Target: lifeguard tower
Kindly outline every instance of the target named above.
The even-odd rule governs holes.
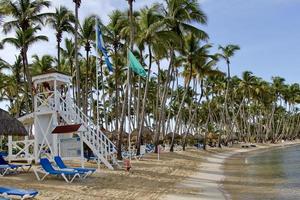
[[[22,123],[33,123],[34,131],[34,139],[30,140],[26,137],[24,141],[12,141],[11,137],[9,143],[9,151],[8,160],[17,160],[22,154],[22,159],[33,160],[38,163],[40,158],[45,156],[51,159],[57,155],[61,155],[64,145],[63,141],[74,138],[76,134],[78,139],[81,144],[81,149],[80,156],[83,160],[83,143],[85,143],[99,160],[110,169],[113,169],[112,165],[115,159],[113,157],[116,150],[115,146],[99,128],[98,129],[91,119],[84,114],[75,104],[71,94],[71,77],[67,75],[54,71],[35,76],[32,78],[34,87],[36,93],[34,97],[34,112],[19,119]],[[19,152],[13,152],[13,148],[19,149]]]

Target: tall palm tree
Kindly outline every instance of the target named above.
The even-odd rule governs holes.
[[[193,33],[197,38],[206,39],[209,37],[205,32],[198,28],[192,25],[192,23],[201,24],[206,24],[207,20],[207,17],[200,7],[200,6],[197,0],[166,0],[166,8],[162,10],[164,10],[164,19],[161,23],[165,24],[167,29],[176,33],[182,40],[176,40],[171,42],[169,47],[169,61],[170,59],[167,75],[167,79],[164,85],[164,89],[161,96],[161,110],[158,117],[159,119],[155,138],[157,139],[155,143],[155,150],[157,153],[157,147],[158,143],[157,142],[159,137],[160,131],[160,125],[163,124],[164,108],[166,103],[167,97],[167,91],[168,93],[167,86],[170,81],[171,74],[175,70],[172,70],[174,64],[175,50],[174,46],[178,45],[183,46],[183,38],[186,32]]]
[[[219,50],[221,50],[221,53],[218,55],[226,61],[227,67],[227,85],[225,93],[225,102],[224,104],[225,108],[225,112],[224,121],[226,121],[225,125],[225,129],[230,133],[233,127],[231,122],[230,117],[228,106],[228,93],[229,95],[231,77],[230,70],[230,58],[234,56],[236,51],[240,50],[240,47],[237,45],[233,45],[231,44],[224,47],[223,46],[219,46]]]
[[[85,18],[83,23],[81,27],[80,25],[80,41],[83,45],[86,52],[86,69],[85,82],[83,100],[83,110],[85,114],[87,114],[88,102],[88,78],[89,80],[88,75],[90,71],[89,55],[91,50],[92,45],[92,41],[96,40],[95,39],[95,20],[96,22],[95,16],[92,16]]]
[[[208,49],[212,46],[210,45],[205,45],[201,48],[200,43],[201,39],[196,37],[194,34],[190,34],[186,36],[185,41],[185,45],[183,49],[184,51],[182,52],[184,56],[185,60],[184,66],[187,71],[185,79],[184,89],[185,89],[177,114],[175,122],[175,130],[174,128],[172,139],[170,151],[173,151],[174,143],[174,138],[176,132],[178,135],[180,121],[181,113],[181,111],[185,102],[189,89],[193,74],[193,71],[196,65],[206,58],[208,54]]]
[[[16,32],[16,36],[14,37],[10,37],[3,39],[3,44],[8,43],[14,46],[18,49],[20,50],[20,55],[22,58],[23,69],[26,76],[27,83],[28,83],[26,88],[27,100],[28,104],[27,105],[27,112],[32,111],[34,106],[33,97],[33,90],[32,85],[31,74],[29,70],[28,58],[27,55],[29,47],[33,45],[35,43],[39,41],[48,41],[47,37],[43,35],[35,35],[38,30],[39,32],[40,28],[41,27],[37,26],[33,28],[28,28],[28,29],[24,31],[20,29],[19,28]],[[31,96],[31,101],[29,99],[28,93],[28,91]]]
[[[50,1],[44,0],[20,0],[16,1],[10,1],[7,5],[6,10],[7,8],[7,15],[11,17],[11,20],[4,23],[3,25],[3,29],[5,33],[9,33],[12,29],[16,28],[16,38],[8,38],[6,41],[12,44],[21,50],[21,53],[24,70],[28,83],[27,90],[31,95],[32,104],[28,107],[27,111],[33,110],[33,98],[31,78],[30,72],[28,68],[27,52],[30,45],[37,41],[42,40],[47,40],[47,38],[43,36],[37,36],[33,35],[40,29],[40,24],[43,24],[44,20],[49,16],[49,13],[41,13],[42,9],[50,7]],[[29,104],[29,99],[27,101]]]
[[[78,60],[78,30],[79,22],[78,11],[81,4],[81,0],[73,0],[73,1],[75,4],[75,31],[74,29],[75,37],[75,58],[76,76],[76,98],[77,106],[81,107],[80,94],[80,66]]]
[[[144,124],[144,119],[146,106],[146,102],[150,77],[151,69],[152,67],[153,53],[158,54],[163,51],[165,52],[167,51],[164,45],[164,43],[173,39],[177,36],[171,33],[174,33],[163,30],[164,26],[161,24],[161,20],[163,20],[163,16],[160,12],[160,5],[154,4],[151,8],[146,7],[141,10],[140,15],[138,22],[140,31],[136,38],[136,43],[137,41],[138,46],[146,46],[147,44],[148,50],[148,56],[149,60],[148,69],[148,74],[146,80],[142,104],[141,113],[138,126],[139,126],[138,133],[137,150],[137,154],[139,154],[140,150],[141,141]]]
[[[224,47],[220,45],[219,48],[220,51],[221,49],[221,54],[220,52],[219,56],[224,59],[227,65],[227,75],[229,80],[231,76],[230,71],[230,58],[234,56],[236,51],[240,50],[240,47],[237,45],[230,44],[226,46],[224,46]]]
[[[69,71],[67,71],[72,77],[72,83],[73,89],[72,87],[73,97],[75,100],[75,92],[76,88],[74,87],[76,84],[75,85],[76,79],[75,81],[76,76],[74,68],[74,61],[75,53],[76,49],[73,41],[72,40],[72,39],[65,38],[64,42],[65,46],[66,47],[62,49],[62,56],[65,60],[69,66]],[[81,56],[81,54],[78,55]]]
[[[17,28],[23,31],[25,31],[28,29],[37,25],[41,25],[48,16],[49,18],[49,13],[41,13],[42,9],[50,7],[50,1],[44,0],[19,0],[15,1],[10,1],[8,5],[7,6],[7,15],[13,18],[9,21],[5,22],[3,25],[3,29],[5,33],[10,32],[12,29]]]
[[[119,153],[117,153],[118,159],[122,159],[122,148],[121,150],[123,137],[122,135],[123,133],[123,126],[125,115],[124,103],[121,110],[120,103],[120,91],[122,91],[120,88],[121,84],[122,70],[122,66],[124,66],[124,60],[122,60],[123,54],[122,54],[124,46],[121,41],[122,39],[122,30],[124,29],[124,25],[126,21],[126,15],[122,12],[118,10],[114,10],[109,17],[110,19],[107,28],[104,26],[102,26],[105,33],[104,39],[111,45],[112,52],[112,59],[114,67],[114,79],[115,99],[114,103],[115,111],[115,129],[119,132],[117,148]],[[121,122],[120,121],[120,116],[122,117]]]
[[[65,7],[61,6],[63,7],[56,8],[56,11],[45,21],[56,31],[57,49],[57,70],[60,71],[60,53],[61,49],[60,45],[62,40],[63,32],[73,33],[74,31],[73,25],[71,24],[75,22],[75,18],[72,12]]]

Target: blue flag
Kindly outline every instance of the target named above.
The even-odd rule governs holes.
[[[99,26],[96,26],[96,32],[98,41],[97,42],[97,47],[102,53],[105,59],[106,64],[109,71],[112,72],[113,70],[112,64],[111,63],[107,54],[107,52],[105,48],[103,39],[101,30],[100,30]]]

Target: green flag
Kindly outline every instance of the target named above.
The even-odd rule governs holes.
[[[130,50],[128,50],[128,54],[129,64],[130,69],[134,71],[134,72],[140,76],[145,77],[147,76],[146,72],[142,66],[137,59]]]

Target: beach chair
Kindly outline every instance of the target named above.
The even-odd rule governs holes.
[[[17,172],[18,169],[22,169],[24,172],[28,172],[31,169],[32,165],[30,164],[20,165],[22,164],[10,164],[4,159],[2,155],[0,155],[0,167],[2,166],[4,168],[8,166],[9,169],[15,171],[13,172]],[[3,175],[5,175],[4,173]]]
[[[77,177],[81,178],[79,172],[75,170],[70,170],[66,169],[62,170],[55,170],[51,163],[47,158],[41,158],[40,160],[40,164],[42,168],[39,172],[44,174],[44,175],[41,179],[39,176],[36,169],[34,172],[36,176],[39,181],[43,181],[48,175],[60,176],[68,183],[72,183],[76,177]]]
[[[62,170],[72,170],[80,172],[78,173],[82,173],[86,174],[82,177],[84,178],[88,176],[89,175],[93,174],[96,170],[97,169],[91,168],[75,168],[67,167],[63,161],[60,156],[55,156],[54,159],[55,162],[58,167]]]
[[[8,165],[0,165],[0,176],[4,176],[9,173],[14,172],[16,172],[16,168],[12,168]]]
[[[8,187],[1,187],[0,185],[0,196],[10,199],[11,198],[21,198],[22,200],[28,198],[34,198],[37,194],[38,196],[38,191],[34,190],[25,190],[16,188]]]

